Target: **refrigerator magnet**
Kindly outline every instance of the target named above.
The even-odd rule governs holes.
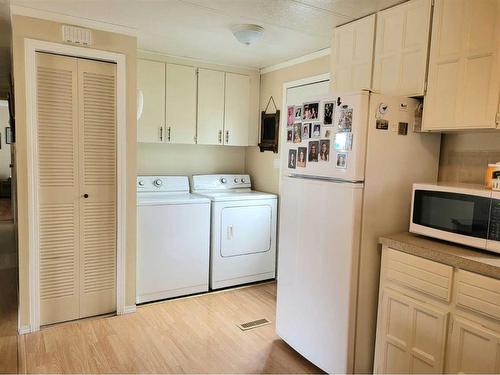
[[[294,124],[295,120],[295,115],[294,106],[288,106],[287,111],[287,126],[291,126]]]
[[[311,138],[311,123],[302,123],[302,140],[305,140]]]
[[[325,139],[321,139],[323,140],[320,140],[320,144],[319,161],[327,162],[331,159],[329,159],[330,151],[330,140]]]
[[[291,169],[295,169],[296,167],[297,150],[293,149],[291,149],[289,150],[288,159],[288,168]]]
[[[296,122],[299,121],[299,122],[302,121],[302,106],[295,106],[294,109],[295,120]]]
[[[297,162],[296,164],[297,168],[305,168],[306,166],[307,151],[307,147],[298,147],[297,158]]]
[[[342,169],[346,169],[347,167],[347,160],[348,154],[344,152],[339,152],[341,153],[336,153],[336,168]]]
[[[319,123],[315,123],[313,124],[312,125],[312,138],[320,138],[321,136],[321,124]]]
[[[318,157],[319,141],[311,141],[309,142],[309,146],[308,161],[311,162],[318,162]]]
[[[295,123],[293,127],[293,143],[301,143],[302,141],[302,135],[301,133],[302,127],[301,123]]]
[[[347,132],[351,132],[352,130],[352,123],[353,109],[347,106],[348,105],[344,105],[340,108],[339,113],[339,117],[338,126],[340,131]]]
[[[334,143],[334,147],[336,151],[337,150],[347,151],[352,149],[352,145],[353,135],[352,133],[346,133],[340,132],[335,135]]]
[[[377,119],[376,122],[376,129],[381,130],[388,130],[389,128],[389,124],[387,120],[383,119]]]
[[[318,120],[319,102],[312,102],[310,103],[304,103],[303,108],[302,114],[304,120]]]
[[[289,130],[287,130],[287,143],[292,143],[293,141],[293,130],[291,129]]]
[[[323,123],[325,126],[329,126],[333,125],[334,111],[334,107],[335,103],[332,101],[328,101],[330,102],[324,102],[323,105]]]

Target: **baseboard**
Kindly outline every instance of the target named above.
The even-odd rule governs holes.
[[[19,327],[18,331],[19,335],[23,335],[29,333],[31,333],[31,327],[28,325],[23,326]]]
[[[123,310],[123,314],[127,314],[136,312],[137,308],[136,309],[136,305],[128,305],[130,306],[125,306]]]

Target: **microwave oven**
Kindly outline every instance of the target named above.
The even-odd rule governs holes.
[[[490,251],[500,253],[500,192],[489,190],[479,185],[416,184],[415,184],[413,190],[410,223],[410,232],[449,241]]]

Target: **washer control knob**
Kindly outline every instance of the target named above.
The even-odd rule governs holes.
[[[241,183],[245,183],[247,181],[243,178],[241,178]]]
[[[161,179],[156,179],[154,182],[154,184],[156,187],[160,187],[162,184],[163,183]]]
[[[223,185],[224,184],[227,182],[226,178],[221,178],[220,181]]]
[[[139,186],[144,186],[144,181],[143,180],[139,180],[138,183]]]
[[[234,183],[238,183],[240,181],[236,178],[234,178]]]

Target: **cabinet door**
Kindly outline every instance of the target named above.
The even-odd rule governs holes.
[[[424,91],[426,75],[431,8],[431,0],[413,0],[377,13],[377,22],[374,69],[373,78],[373,89],[385,94],[392,94],[408,96],[415,96],[424,95]]]
[[[500,333],[492,331],[476,323],[460,317],[454,317],[453,322],[452,331],[448,348],[448,358],[447,372],[452,373],[500,373]]]
[[[224,114],[224,89],[225,81],[224,72],[203,69],[199,69],[198,74],[198,101],[197,124],[197,143],[202,144],[215,145],[222,144],[223,140]]]
[[[224,124],[224,144],[236,146],[248,146],[249,114],[250,116],[250,77],[238,74],[226,73],[225,84],[225,101]]]
[[[332,65],[333,78],[332,81],[332,91],[353,91],[371,88],[373,61],[373,54],[375,31],[375,14],[336,28],[334,32],[333,42]]]
[[[165,64],[161,62],[157,62],[139,59],[137,62],[137,88],[142,92],[143,98],[143,109],[142,114],[137,123],[138,142],[162,142],[162,137],[164,140],[165,112]]]
[[[498,109],[500,86],[500,62],[499,58],[500,40],[500,2],[496,0],[436,0],[433,19],[427,94],[425,100],[423,125],[425,130],[445,130],[483,128],[496,128],[496,116]]]
[[[195,144],[196,140],[196,119],[197,79],[196,68],[192,67],[173,64],[166,64],[166,130],[165,139],[167,143]]]
[[[385,287],[382,292],[382,298],[378,320],[375,366],[375,373],[441,373],[443,369],[443,363],[448,313],[428,304],[409,297]]]

